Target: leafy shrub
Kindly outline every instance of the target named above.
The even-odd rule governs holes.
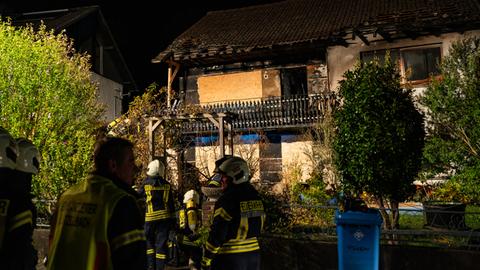
[[[102,110],[96,99],[97,86],[90,81],[90,71],[89,56],[77,53],[73,48],[72,40],[64,34],[55,34],[43,25],[37,30],[30,26],[19,28],[13,27],[10,22],[0,21],[0,124],[14,136],[28,138],[37,146],[42,156],[39,174],[33,178],[33,193],[40,199],[56,199],[69,186],[83,179],[92,168],[92,154],[100,117]]]
[[[425,92],[421,99],[421,103],[426,107],[428,128],[426,145],[424,153],[424,170],[434,173],[442,172],[453,176],[453,184],[458,185],[458,191],[462,193],[461,200],[468,202],[480,202],[480,174],[480,160],[480,115],[480,37],[471,37],[454,42],[449,50],[449,54],[445,56],[441,64],[442,80],[435,80]]]
[[[355,197],[360,197],[363,191],[373,195],[382,206],[386,203],[390,203],[390,208],[398,209],[398,203],[404,200],[414,192],[412,183],[420,168],[424,137],[423,116],[414,106],[411,91],[401,87],[399,71],[387,56],[383,65],[378,60],[356,66],[354,70],[344,73],[345,80],[340,82],[340,95],[343,99],[343,106],[335,113],[335,119],[338,129],[338,134],[335,138],[334,147],[336,154],[335,158],[338,170],[341,176],[342,186],[346,194],[350,194]],[[389,220],[388,215],[384,210],[383,215],[386,227],[398,227],[398,211],[391,211],[395,214]]]
[[[292,217],[285,207],[288,202],[288,196],[285,194],[275,194],[268,190],[267,188],[263,187],[264,188],[259,188],[259,192],[264,204],[266,215],[266,220],[264,226],[265,231],[273,233],[279,233],[288,231],[291,227],[291,221]]]

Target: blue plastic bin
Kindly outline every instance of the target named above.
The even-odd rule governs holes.
[[[335,220],[337,233],[339,270],[379,270],[379,250],[382,219],[379,211],[375,209],[368,209],[368,212],[351,211],[341,212],[337,210],[335,214]]]

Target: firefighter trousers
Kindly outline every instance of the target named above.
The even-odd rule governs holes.
[[[147,243],[147,258],[148,270],[164,270],[165,264],[167,257],[167,243],[169,232],[171,228],[171,222],[165,221],[153,221],[145,223],[145,232]]]

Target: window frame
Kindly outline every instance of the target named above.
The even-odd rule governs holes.
[[[420,85],[429,83],[431,80],[430,76],[424,79],[412,80],[407,80],[406,75],[407,70],[405,66],[404,52],[407,51],[430,49],[434,48],[439,50],[439,57],[442,62],[443,57],[442,43],[432,43],[434,44],[429,44],[413,46],[409,46],[389,48],[369,50],[360,52],[360,60],[364,63],[364,54],[368,53],[377,52],[385,52],[388,50],[391,52],[396,51],[398,55],[397,63],[400,71],[402,85],[403,84]],[[442,74],[438,74],[433,76],[436,78],[440,78]]]

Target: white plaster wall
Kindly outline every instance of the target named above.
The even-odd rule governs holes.
[[[195,157],[196,167],[203,173],[208,176],[212,175],[215,168],[215,161],[220,158],[220,150],[219,146],[196,146],[195,149]],[[251,167],[251,168],[253,174],[251,182],[255,182],[259,181],[259,144],[234,144],[234,155],[241,157],[247,161]],[[230,154],[230,150],[226,147],[226,154]]]
[[[463,35],[459,33],[450,33],[437,36],[431,36],[419,37],[414,40],[410,39],[406,39],[396,40],[390,43],[382,40],[380,36],[374,37],[370,35],[366,37],[371,41],[369,46],[365,45],[359,38],[348,42],[355,42],[347,47],[339,46],[335,46],[327,48],[327,56],[328,74],[330,85],[330,89],[334,91],[338,91],[339,81],[343,79],[343,74],[348,70],[353,69],[355,62],[360,58],[360,52],[385,49],[420,46],[427,45],[441,44],[442,52],[442,56],[447,55],[452,42],[463,37],[470,36],[480,36],[480,30],[479,30],[465,32]]]
[[[282,155],[283,175],[286,176],[289,174],[289,170],[296,166],[299,166],[301,170],[301,180],[305,181],[309,178],[312,171],[312,163],[308,156],[312,148],[312,141],[297,141],[295,142],[282,142]],[[288,177],[284,177],[283,182],[288,183],[292,179],[284,179]]]
[[[123,85],[122,85],[93,72],[91,74],[91,81],[98,84],[98,90],[97,97],[98,101],[104,105],[105,111],[102,120],[109,123],[117,118],[121,115],[122,109],[122,103]]]
[[[207,176],[209,176],[213,175],[213,173],[215,166],[215,162],[220,156],[220,148],[217,146],[199,146],[195,147],[195,162],[196,166],[201,172]]]

